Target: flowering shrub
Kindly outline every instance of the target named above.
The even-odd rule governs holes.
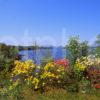
[[[63,67],[59,67],[59,70],[57,66],[55,66],[54,62],[50,62],[52,63],[47,63],[45,67],[44,65],[43,72],[41,75],[41,77],[40,77],[43,82],[44,85],[45,83],[45,86],[49,85],[53,85],[53,83],[57,81],[60,76],[60,73],[64,71],[64,68]]]
[[[86,72],[87,70],[87,76],[90,81],[91,79],[91,82],[94,86],[95,88],[99,88],[100,84],[100,67],[95,65],[96,66],[93,66],[89,68],[87,68]]]
[[[78,58],[75,65],[75,69],[79,71],[83,71],[90,67],[94,66],[97,67],[97,66],[100,67],[100,58],[97,58],[90,56],[86,57],[83,57],[79,59]]]
[[[100,89],[100,59],[98,58],[93,57],[89,56],[90,57],[83,57],[77,60],[74,67],[70,67],[70,63],[68,59],[62,59],[54,61],[50,61],[45,64],[44,66],[42,65],[40,65],[38,66],[33,63],[34,62],[30,60],[22,62],[20,61],[15,61],[15,66],[12,70],[12,73],[9,75],[13,75],[12,76],[11,80],[12,79],[9,84],[9,85],[4,87],[4,86],[0,88],[0,94],[14,97],[14,100],[15,100],[15,96],[17,99],[22,97],[23,90],[26,91],[28,91],[24,89],[26,88],[27,89],[29,88],[32,93],[34,89],[34,91],[38,91],[42,93],[47,92],[47,91],[52,89],[52,87],[55,88],[61,88],[66,90],[69,92],[75,92],[90,93],[91,87],[95,87],[96,89]],[[85,77],[84,72],[86,72],[86,76]]]
[[[56,60],[55,63],[57,65],[61,65],[65,67],[65,68],[68,67],[69,67],[69,60],[67,59],[62,59],[60,60]]]
[[[55,84],[60,83],[64,75],[66,70],[69,66],[69,61],[67,59],[63,59],[61,60],[60,60],[49,62],[43,67],[39,66],[37,66],[30,60],[24,62],[16,61],[15,62],[15,67],[12,72],[12,76],[16,78],[16,75],[18,80],[19,78],[22,82],[23,79],[23,82],[27,83],[29,86],[30,84],[33,85],[34,89],[40,89],[40,88],[45,86],[48,85],[55,85],[53,84],[57,85]]]
[[[97,58],[93,56],[89,56],[87,57],[83,57],[77,60],[75,66],[75,72],[79,75],[77,76],[81,76],[82,79],[83,77],[84,76],[91,81],[91,85],[95,85],[93,86],[96,87],[95,84],[100,84],[100,58]],[[85,76],[84,74],[85,72]]]
[[[92,58],[89,56],[87,57],[83,57],[77,60],[74,67],[75,71],[69,67],[70,65],[70,63],[68,59],[62,59],[54,61],[49,62],[47,63],[43,66],[40,65],[40,66],[35,65],[31,60],[25,61],[26,62],[15,61],[15,67],[12,71],[12,76],[17,80],[13,81],[12,80],[13,84],[18,81],[19,82],[22,84],[23,84],[23,82],[29,86],[31,86],[35,89],[33,90],[40,90],[44,91],[47,87],[55,87],[66,88],[68,90],[74,91],[78,91],[79,89],[78,82],[85,78],[83,75],[85,74],[83,72],[87,71],[87,75],[88,77],[95,74],[92,73],[98,73],[98,78],[100,75],[100,70],[97,70],[100,69],[100,62],[99,58]],[[93,69],[93,65],[95,69],[96,68],[94,71]],[[81,77],[81,78],[79,77],[80,75]],[[89,78],[88,82],[90,80]],[[16,86],[15,85],[11,85],[14,86]],[[99,86],[94,86],[97,87]],[[10,89],[12,88],[11,86]],[[77,76],[78,74],[78,78]],[[17,79],[16,77],[17,75]],[[92,78],[91,76],[90,78]]]
[[[39,79],[35,77],[36,75],[34,74],[38,74],[36,72],[36,65],[32,62],[34,61],[28,60],[24,62],[16,61],[15,62],[15,67],[12,72],[12,74],[13,78],[17,79],[16,81],[20,79],[21,81],[26,82],[29,86],[29,84],[33,84],[34,88],[38,88]],[[37,66],[37,69],[41,67]],[[16,77],[17,75],[17,78]]]
[[[16,61],[15,62],[15,68],[13,70],[13,75],[26,74],[27,75],[31,73],[32,73],[32,72],[35,68],[36,67],[34,63],[30,60],[28,60],[24,62]]]
[[[42,83],[46,85],[44,86],[50,86],[48,85],[53,86],[58,86],[58,84],[63,84],[64,79],[64,75],[65,75],[67,70],[69,67],[69,61],[66,59],[63,59],[54,61],[48,63],[44,66],[42,75],[41,76],[41,80],[44,82]]]

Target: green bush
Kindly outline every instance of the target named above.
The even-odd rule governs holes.
[[[10,46],[8,46],[4,44],[0,44],[0,70],[10,71],[12,69],[13,65],[13,63],[16,58],[17,52],[18,54],[16,47]]]

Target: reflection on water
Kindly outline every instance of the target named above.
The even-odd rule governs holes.
[[[22,58],[23,61],[30,59],[34,60],[34,62],[35,60],[38,65],[41,61],[42,60],[45,58],[48,59],[48,58],[52,58],[56,60],[59,59],[66,58],[66,51],[67,53],[66,49],[65,49],[61,47],[58,47],[50,49],[46,49],[32,50],[24,50],[19,52],[20,55],[23,55]]]

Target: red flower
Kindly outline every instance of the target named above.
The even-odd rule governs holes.
[[[95,87],[95,88],[100,89],[100,84],[96,84]]]
[[[55,64],[59,65],[63,65],[65,68],[69,66],[69,60],[67,59],[62,59],[54,61]]]

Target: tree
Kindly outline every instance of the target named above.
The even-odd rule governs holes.
[[[97,57],[100,57],[100,33],[97,37],[97,40],[95,42],[96,47],[95,52],[96,55],[97,53]]]
[[[85,42],[80,43],[81,51],[81,56],[87,57],[86,56],[88,55],[89,51],[88,41],[83,41]]]
[[[80,57],[80,53],[81,47],[80,46],[79,37],[71,37],[68,42],[67,49],[69,53],[69,58],[70,56],[69,60],[70,59],[72,64],[73,64],[77,61],[75,60]]]
[[[72,64],[76,64],[75,63],[78,57],[79,58],[83,56],[86,57],[88,55],[89,51],[88,41],[85,41],[81,43],[79,39],[79,37],[71,37],[68,42],[67,49],[69,53],[69,58]]]

